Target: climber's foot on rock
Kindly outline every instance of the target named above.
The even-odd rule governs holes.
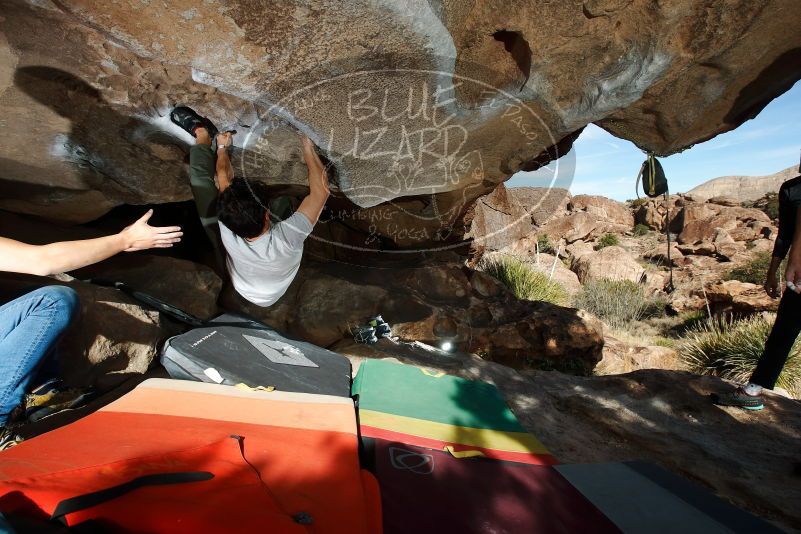
[[[205,129],[210,139],[212,139],[217,135],[218,131],[215,125],[207,118],[201,116],[191,108],[184,106],[178,106],[172,110],[170,117],[171,121],[189,133],[194,137],[197,137],[196,130],[201,129]]]

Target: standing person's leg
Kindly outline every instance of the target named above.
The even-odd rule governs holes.
[[[190,183],[200,220],[208,237],[214,248],[216,259],[220,268],[224,266],[222,247],[218,229],[217,208],[218,189],[214,181],[215,171],[215,155],[211,145],[212,141],[208,131],[204,128],[197,128],[195,132],[196,142],[190,149],[190,165],[189,169]]]
[[[37,369],[43,362],[78,312],[79,304],[77,293],[70,288],[62,286],[48,286],[29,293],[0,307],[0,426],[5,424],[9,415],[23,400]]]
[[[778,309],[776,319],[766,342],[764,350],[748,384],[737,388],[733,391],[718,395],[713,395],[713,400],[716,404],[739,407],[754,410],[759,410],[763,408],[763,401],[761,396],[762,388],[773,389],[788,358],[793,345],[801,330],[801,321],[798,317],[801,313],[801,295],[787,289],[783,296]]]
[[[766,343],[764,351],[751,378],[750,383],[772,390],[776,384],[796,339],[801,331],[801,295],[787,289],[783,295],[778,309],[776,319]]]

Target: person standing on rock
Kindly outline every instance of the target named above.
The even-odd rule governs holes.
[[[21,441],[7,425],[11,414],[21,404],[43,368],[52,369],[54,362],[49,358],[60,338],[79,311],[79,300],[76,292],[67,286],[51,285],[30,292],[0,307],[0,450]],[[181,227],[153,227],[147,224],[153,212],[149,210],[144,216],[118,234],[94,239],[60,242],[39,246],[30,245],[12,239],[0,237],[0,271],[38,275],[42,276],[75,270],[106,259],[122,251],[136,251],[154,248],[166,248],[181,240]]]
[[[310,192],[303,200],[295,213],[282,220],[265,184],[234,176],[228,152],[232,144],[233,132],[217,133],[217,129],[209,119],[200,116],[192,109],[180,105],[171,112],[171,120],[193,136],[196,140],[190,151],[190,183],[201,220],[214,242],[217,230],[210,227],[218,224],[222,244],[227,254],[226,264],[234,289],[247,301],[261,307],[271,306],[285,293],[298,271],[303,251],[304,242],[313,229],[330,194],[326,170],[311,140],[304,136],[302,140],[303,156],[307,166]],[[216,150],[212,149],[212,140],[216,141]]]
[[[766,342],[764,351],[748,383],[730,392],[714,396],[713,400],[716,404],[758,410],[764,407],[762,396],[763,389],[773,389],[788,358],[793,345],[801,330],[801,208],[801,175],[783,183],[778,194],[779,208],[779,228],[765,284],[765,290],[772,297],[777,297],[783,290],[774,325]],[[787,289],[780,288],[777,279],[777,270],[789,251],[789,257],[785,275]]]

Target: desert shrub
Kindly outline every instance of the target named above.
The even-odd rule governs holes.
[[[756,208],[761,210],[773,220],[778,219],[779,213],[778,193],[774,192],[769,192],[761,198],[752,202],[744,202],[742,207]]]
[[[650,228],[646,225],[641,223],[637,223],[639,224],[636,224],[633,230],[633,234],[638,237],[640,237],[646,235],[650,232]]]
[[[678,348],[681,357],[691,371],[700,374],[709,374],[743,383],[747,382],[764,350],[766,339],[772,327],[773,315],[755,315],[744,319],[734,320],[723,318],[700,322],[688,331]],[[777,384],[797,397],[801,392],[801,342],[797,339]]]
[[[610,246],[614,246],[619,244],[619,239],[617,235],[608,233],[602,236],[598,241],[595,247],[596,250],[600,250],[606,247]]]
[[[641,285],[628,280],[598,280],[587,284],[574,299],[574,305],[578,308],[584,309],[597,316],[610,326],[614,328],[624,328],[639,320],[664,314],[665,306],[664,300],[648,295]]]
[[[759,285],[764,283],[771,260],[771,254],[767,252],[761,251],[756,253],[745,263],[728,271],[724,276],[724,280],[737,280],[741,282],[751,283]]]
[[[518,258],[511,256],[495,256],[483,259],[480,266],[485,272],[496,278],[504,285],[518,298],[524,300],[544,301],[559,305],[564,305],[568,303],[569,297],[565,289],[557,282],[550,280],[547,275],[534,269],[530,264]]]
[[[537,243],[539,252],[544,253],[554,253],[556,252],[555,248],[550,240],[549,236],[546,234],[541,234],[537,236]]]
[[[626,202],[632,209],[636,209],[642,206],[647,203],[647,198],[643,197],[640,198],[627,200]]]

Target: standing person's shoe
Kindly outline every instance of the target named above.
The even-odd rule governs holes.
[[[213,141],[218,133],[217,127],[207,118],[201,116],[191,108],[184,106],[178,106],[172,110],[170,117],[171,121],[195,137],[195,130],[201,127],[205,128]]]
[[[0,451],[8,449],[22,442],[24,439],[17,435],[13,430],[8,427],[4,427],[0,426]]]
[[[722,394],[713,394],[712,399],[713,403],[723,406],[729,406],[742,408],[750,410],[761,410],[765,407],[761,395],[750,395],[744,391],[742,387],[738,387],[733,391]]]

